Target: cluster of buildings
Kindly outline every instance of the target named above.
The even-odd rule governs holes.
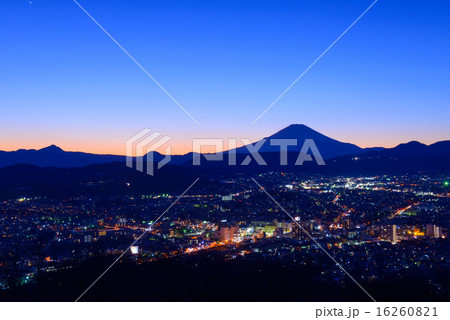
[[[246,177],[231,179],[221,184],[219,189],[187,195],[155,224],[156,218],[176,199],[176,195],[165,194],[109,196],[99,197],[80,196],[66,199],[51,199],[39,197],[6,200],[0,203],[0,286],[7,287],[8,279],[19,278],[26,283],[37,273],[54,271],[75,266],[84,260],[96,255],[118,255],[145,231],[146,236],[131,249],[132,256],[140,263],[207,250],[216,250],[232,256],[243,254],[270,256],[274,252],[302,252],[303,263],[315,263],[304,256],[316,246],[311,237],[331,250],[337,250],[346,256],[352,250],[349,261],[353,261],[362,248],[371,248],[381,255],[388,246],[399,245],[404,255],[415,248],[407,243],[423,244],[422,252],[416,257],[432,256],[433,248],[448,243],[448,217],[450,213],[450,195],[440,176],[323,177],[308,177],[292,174],[269,173],[258,176],[258,180],[294,218],[289,217]],[[404,259],[405,267],[414,262]],[[398,268],[402,266],[398,261],[391,261]],[[365,257],[366,264],[376,263]],[[394,258],[386,255],[386,262]],[[265,243],[271,251],[265,251]]]

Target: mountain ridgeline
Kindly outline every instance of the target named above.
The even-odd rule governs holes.
[[[155,172],[154,177],[125,166],[126,157],[119,155],[105,155],[77,152],[67,152],[56,146],[52,146],[38,150],[0,151],[0,190],[4,196],[22,194],[27,190],[31,193],[39,191],[76,193],[95,192],[125,192],[172,191],[184,189],[195,177],[207,177],[204,187],[215,181],[212,176],[228,177],[238,174],[253,174],[271,171],[295,171],[310,174],[357,175],[433,171],[438,171],[446,174],[450,173],[450,140],[442,141],[429,145],[414,141],[402,144],[392,148],[361,148],[354,144],[342,142],[328,137],[304,125],[291,125],[274,134],[253,144],[260,143],[259,153],[264,160],[264,165],[258,164],[245,146],[223,152],[222,161],[211,161],[205,158],[209,155],[189,153],[184,155],[173,155],[169,163]],[[326,165],[319,165],[314,161],[307,161],[299,166],[295,162],[306,139],[312,139],[324,160]],[[280,145],[270,145],[272,139],[286,139],[297,140],[297,144],[288,146],[287,151],[287,165],[280,165]],[[165,156],[153,151],[153,160],[159,163]],[[231,167],[228,160],[232,153],[237,165]],[[200,158],[200,165],[193,165],[194,158]],[[246,158],[251,158],[248,165],[244,165]],[[148,157],[143,157],[144,163]]]
[[[82,167],[90,165],[117,162],[125,162],[125,156],[119,155],[107,155],[68,151],[64,151],[53,144],[52,146],[37,150],[32,149],[28,150],[23,149],[8,152],[4,151],[0,151],[0,168],[20,164],[29,164],[41,167],[57,167],[61,168]],[[299,152],[303,143],[307,139],[313,139],[324,159],[328,159],[351,154],[359,154],[367,150],[359,147],[353,144],[341,142],[328,137],[304,125],[293,124],[287,127],[267,138],[258,151],[262,153],[271,152],[279,153],[281,147],[274,145],[270,145],[270,139],[297,139],[297,146],[288,146],[288,152]],[[192,162],[193,153],[189,153],[184,155],[173,155],[170,164],[175,165],[187,165]],[[249,152],[245,145],[234,150],[237,154],[248,154]],[[159,161],[164,157],[157,152],[153,152],[153,157],[155,161]],[[376,148],[376,150],[380,150],[384,148]]]

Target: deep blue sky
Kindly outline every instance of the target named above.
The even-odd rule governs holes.
[[[125,139],[146,127],[174,136],[175,153],[189,150],[189,139],[196,137],[229,137],[257,139],[271,134],[292,123],[303,123],[331,137],[363,146],[393,146],[401,142],[416,140],[429,143],[450,138],[449,120],[450,92],[450,0],[380,0],[256,125],[250,126],[257,116],[305,70],[373,1],[360,0],[348,1],[323,0],[307,1],[155,1],[105,1],[79,0],[80,4],[198,120],[200,127],[190,120],[71,0],[0,1],[0,105],[2,109],[0,149],[39,148],[54,143],[65,149],[107,153],[124,153]]]

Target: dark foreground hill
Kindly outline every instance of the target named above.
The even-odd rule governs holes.
[[[292,302],[299,301],[369,301],[368,297],[352,282],[346,277],[342,282],[323,278],[322,272],[327,273],[337,267],[330,266],[327,258],[323,256],[323,267],[305,265],[282,259],[226,259],[216,254],[193,255],[137,265],[131,262],[123,261],[115,265],[80,301],[174,301],[181,302],[204,301],[228,302],[241,301],[259,302],[270,301]],[[75,301],[86,289],[112,262],[112,258],[90,258],[79,267],[53,273],[39,274],[35,283],[0,291],[0,301]],[[449,268],[437,268],[433,271],[416,268],[412,271],[404,271],[400,273],[389,273],[375,280],[366,280],[358,278],[365,289],[379,301],[448,301],[448,292],[435,287],[432,281],[449,284]]]

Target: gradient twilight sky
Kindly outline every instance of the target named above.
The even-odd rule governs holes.
[[[428,143],[450,139],[450,0],[380,0],[255,126],[251,124],[374,0],[225,1],[111,0],[106,1],[82,0],[77,1],[199,121],[199,127],[178,108],[72,0],[0,1],[0,108],[0,150],[15,150],[19,148],[41,148],[54,143],[66,150],[125,154],[125,140],[144,128],[150,128],[174,137],[172,147],[175,154],[191,151],[191,138],[247,138],[254,140],[270,135],[292,123],[302,123],[330,137],[362,146],[392,146],[412,140]]]

